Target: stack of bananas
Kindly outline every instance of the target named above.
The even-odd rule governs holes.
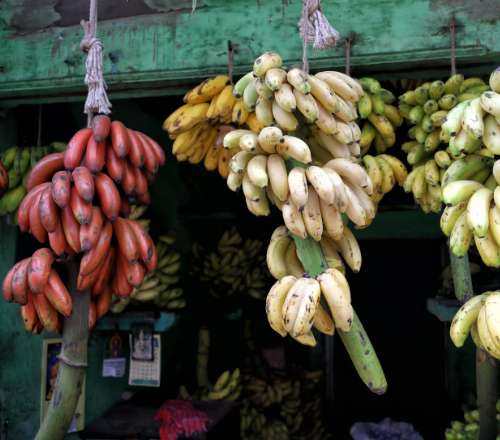
[[[469,334],[477,347],[487,352],[496,359],[500,359],[500,291],[486,292],[480,295],[473,296],[470,300],[463,304],[454,317],[450,327],[450,336],[455,346],[462,347]]]
[[[465,79],[460,73],[452,76],[445,82],[439,80],[424,83],[415,89],[406,92],[400,96],[400,112],[412,126],[408,133],[412,140],[402,144],[402,148],[407,154],[408,163],[414,168],[404,187],[406,192],[412,192],[416,201],[425,212],[440,212],[442,199],[440,183],[444,173],[453,161],[473,152],[490,156],[489,152],[481,147],[478,137],[469,135],[467,129],[460,131],[460,125],[469,126],[477,115],[475,107],[479,106],[479,96],[490,88],[482,79],[476,77]],[[482,183],[490,176],[483,172],[473,177]],[[467,114],[463,111],[468,108]]]
[[[217,245],[217,250],[210,252],[206,251],[198,242],[193,245],[193,253],[192,274],[208,286],[209,293],[216,298],[241,294],[246,294],[255,299],[261,300],[265,298],[269,277],[265,267],[265,259],[262,254],[264,244],[259,240],[243,239],[235,227],[224,231]]]
[[[403,119],[397,107],[392,105],[396,99],[393,93],[386,89],[382,88],[380,82],[375,79],[365,77],[358,80],[363,88],[364,94],[357,103],[357,107],[359,115],[362,119],[368,119],[363,124],[361,131],[360,148],[361,146],[361,155],[365,155],[373,144],[377,153],[381,154],[394,145],[396,141],[396,129],[402,125]]]
[[[478,409],[464,411],[464,422],[458,421],[452,421],[450,428],[446,429],[445,434],[445,440],[475,440],[478,438],[479,430],[479,423],[480,415]],[[496,407],[497,430],[500,429],[500,400],[497,400]],[[500,435],[497,435],[496,440],[500,439]]]
[[[26,183],[30,170],[36,163],[40,159],[53,151],[60,152],[64,150],[65,144],[54,142],[49,146],[20,148],[16,146],[10,147],[1,154],[1,162],[7,174],[0,172],[0,187],[4,188],[5,192],[0,199],[0,216],[15,213],[26,193]]]
[[[273,376],[267,381],[252,375],[245,375],[244,390],[248,397],[244,399],[240,419],[240,431],[242,439],[264,439],[289,438],[294,440],[305,439],[317,440],[330,438],[322,422],[321,400],[318,396],[320,382],[322,375],[321,371],[304,372],[303,376],[296,380],[286,377]],[[274,410],[275,406],[279,408],[279,416]]]
[[[290,245],[286,228],[280,227],[274,233],[268,251],[268,261],[270,261],[270,270],[278,280],[270,290],[266,299],[266,313],[270,326],[283,337],[289,334],[296,340],[302,344],[312,346],[316,345],[316,340],[311,330],[312,326],[322,333],[333,336],[336,327],[347,332],[351,329],[353,314],[349,285],[342,271],[334,267],[343,264],[333,242],[327,244],[336,255],[331,260],[335,260],[331,267],[317,277],[317,279],[305,277],[297,256],[287,258],[288,249]],[[347,256],[350,252],[349,260],[359,268],[361,261],[361,256],[356,240],[352,237],[343,242],[342,248]],[[320,303],[321,293],[328,306],[328,310]],[[290,275],[288,270],[295,271],[295,275]],[[293,246],[292,252],[296,253]]]
[[[233,128],[227,124],[241,125],[245,124],[249,127],[257,128],[255,117],[255,113],[249,113],[243,103],[243,98],[234,97],[238,90],[230,84],[229,76],[223,75],[218,75],[204,81],[193,89],[186,93],[184,100],[185,104],[171,114],[164,122],[163,127],[174,141],[172,147],[172,151],[178,161],[187,161],[192,164],[197,164],[203,161],[205,168],[209,171],[217,170],[222,177],[226,178],[229,172],[228,165],[229,160],[237,151],[227,151],[222,148],[222,139],[225,133]]]
[[[165,234],[160,236],[156,248],[158,256],[158,264],[156,270],[146,275],[143,281],[139,286],[134,288],[130,296],[123,298],[114,295],[111,310],[115,314],[123,312],[130,303],[146,303],[153,304],[160,309],[173,310],[184,308],[186,305],[186,300],[182,297],[184,292],[182,288],[178,287],[174,287],[180,280],[179,274],[181,267],[181,255],[171,247],[175,243],[176,237],[170,234]],[[132,205],[129,218],[135,220],[142,225],[146,231],[149,227],[150,220],[146,218],[141,218],[148,206],[140,206]]]
[[[500,162],[494,162],[494,156],[500,152],[500,115],[500,72],[494,72],[490,78],[490,84],[493,91],[485,91],[479,97],[463,101],[450,111],[441,128],[444,137],[449,136],[449,150],[457,143],[459,138],[464,138],[475,144],[474,148],[460,149],[461,157],[453,160],[441,177],[442,199],[448,205],[441,216],[441,227],[446,236],[450,236],[450,248],[455,255],[462,256],[466,254],[473,240],[484,264],[491,267],[500,267],[500,191],[499,187],[500,177]],[[417,186],[416,179],[423,179],[417,175],[413,186]],[[407,179],[413,178],[411,172]],[[453,153],[449,156],[454,157]]]

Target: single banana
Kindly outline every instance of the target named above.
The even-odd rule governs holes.
[[[309,82],[307,73],[302,70],[297,68],[293,68],[288,71],[287,75],[287,79],[288,83],[298,90],[303,94],[307,94],[311,92],[311,86]]]
[[[449,237],[457,220],[460,215],[466,211],[467,207],[467,201],[463,201],[455,205],[450,205],[446,206],[441,216],[440,221],[440,225],[441,229],[445,236]]]
[[[327,173],[321,167],[312,165],[314,166],[309,166],[306,170],[306,176],[308,181],[314,188],[318,196],[328,204],[334,204],[335,200],[335,189]]]
[[[327,235],[333,239],[338,240],[342,238],[344,233],[344,225],[342,221],[341,213],[334,205],[330,205],[324,201],[325,200],[320,199],[320,208],[324,230],[325,230]]]
[[[297,279],[293,276],[285,276],[277,281],[272,287],[269,292],[266,299],[266,312],[269,323],[272,329],[279,333],[282,337],[286,336],[287,332],[284,326],[282,311],[284,303],[288,293],[293,285],[294,285]]]
[[[302,212],[303,221],[306,228],[307,233],[316,241],[320,241],[323,233],[323,225],[322,216],[320,208],[320,201],[317,193],[313,187],[309,187],[308,192],[308,199],[306,204]]]
[[[287,202],[283,206],[282,211],[283,217],[285,224],[290,231],[294,234],[304,239],[307,238],[307,234],[306,230],[300,211],[294,203],[290,197]]]
[[[297,282],[301,283],[301,298],[296,318],[291,327],[289,332],[293,338],[309,333],[311,329],[316,311],[317,305],[319,301],[321,293],[320,283],[315,278],[300,278]],[[285,322],[285,329],[287,326]]]
[[[450,235],[449,247],[453,254],[460,257],[466,255],[472,241],[473,235],[472,231],[468,224],[467,219],[467,213],[465,210],[456,220]]]
[[[351,329],[353,317],[353,310],[351,304],[351,298],[349,286],[345,277],[341,272],[335,269],[329,269],[317,277],[321,287],[321,291],[327,302],[334,321],[337,328],[347,332]]]
[[[249,160],[246,171],[251,182],[258,187],[262,188],[267,186],[269,180],[267,172],[267,155],[257,155]]]
[[[279,142],[279,140],[283,137],[283,133],[280,128],[276,127],[265,127],[259,132],[258,137],[258,141],[259,145],[266,153],[271,154],[276,153],[276,147]]]
[[[483,306],[487,296],[483,294],[474,296],[462,305],[455,315],[451,323],[450,330],[450,338],[456,347],[462,347],[470,332],[471,327],[476,321],[480,310]]]
[[[481,102],[480,98],[475,98],[469,102],[466,106],[464,110],[462,125],[462,128],[474,138],[479,139],[482,137],[484,129],[483,116],[483,110],[481,106]]]
[[[292,90],[292,87],[287,83],[283,83],[278,90],[274,91],[274,98],[279,106],[284,110],[288,112],[292,112],[296,109],[297,105],[296,96]]]
[[[293,93],[295,99],[296,105],[300,113],[304,116],[308,123],[315,123],[319,117],[319,109],[315,99],[311,94],[304,94],[294,88]]]
[[[325,164],[325,166],[334,170],[341,176],[347,179],[363,188],[370,196],[373,192],[373,185],[369,176],[364,168],[358,164],[342,158],[332,159],[332,160]]]
[[[287,199],[289,194],[288,177],[285,161],[280,155],[276,154],[271,154],[267,159],[267,174],[269,178],[269,182],[271,186],[273,192],[280,201],[285,202]]]
[[[471,197],[468,202],[467,209],[467,218],[469,225],[472,229],[474,234],[479,237],[485,237],[489,228],[489,211],[491,202],[493,198],[493,192],[487,188],[479,188]]]
[[[273,91],[277,91],[282,85],[286,80],[287,75],[286,71],[280,68],[272,68],[267,70],[265,76],[265,82],[269,89]]]
[[[474,236],[474,242],[483,262],[489,267],[497,268],[500,267],[500,248],[495,241],[489,229],[484,237]]]
[[[266,258],[267,265],[270,272],[275,279],[280,279],[288,274],[286,265],[285,256],[287,249],[290,244],[291,240],[287,235],[275,239],[271,239],[271,240],[267,249]]]
[[[299,167],[295,167],[288,173],[288,186],[290,193],[290,197],[293,202],[298,209],[301,211],[307,202],[308,198],[308,187],[306,173],[306,169]]]
[[[273,100],[272,107],[272,111],[274,119],[279,127],[283,130],[288,132],[292,132],[296,130],[298,126],[298,121],[296,117],[292,113],[287,111],[280,106],[276,100]]]
[[[338,247],[343,258],[353,272],[359,272],[362,262],[362,258],[360,249],[358,243],[351,230],[346,226],[344,226],[343,236],[334,242],[338,245]]]
[[[272,52],[266,52],[258,57],[255,61],[253,67],[253,72],[257,77],[261,77],[265,75],[268,70],[275,68],[280,68],[282,65],[282,61],[281,57],[278,53]]]
[[[297,254],[295,242],[292,240],[287,249],[285,255],[285,261],[287,273],[292,275],[298,278],[302,277],[304,273],[304,269],[301,262],[298,257]]]
[[[484,187],[481,183],[471,180],[457,180],[443,186],[443,199],[444,203],[448,204],[455,205],[461,202],[469,200],[469,199],[475,192]]]
[[[313,326],[319,331],[324,334],[329,335],[333,335],[335,331],[335,326],[332,318],[329,312],[318,302],[316,309],[313,322]]]
[[[256,102],[255,113],[256,117],[260,124],[265,126],[269,126],[273,124],[274,119],[272,111],[272,102],[270,99],[259,97]]]

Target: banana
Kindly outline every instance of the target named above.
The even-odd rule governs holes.
[[[305,226],[300,212],[298,208],[290,197],[283,206],[282,211],[283,217],[285,224],[290,231],[294,234],[304,239],[307,238],[307,234]],[[303,206],[305,206],[307,199],[306,200]]]
[[[478,237],[485,237],[489,228],[489,211],[491,202],[493,198],[493,192],[487,188],[480,188],[469,199],[467,207],[467,218],[469,225],[472,229],[474,234]]]
[[[357,203],[361,205],[362,210],[364,213],[366,218],[365,222],[365,226],[371,223],[374,218],[376,214],[376,208],[374,203],[372,199],[366,193],[362,188],[357,185],[347,181],[345,184],[357,199]]]
[[[239,140],[239,146],[243,151],[256,152],[258,147],[258,138],[256,134],[252,132],[250,132],[242,135]]]
[[[274,91],[274,98],[279,106],[284,110],[288,112],[293,112],[297,107],[297,95],[292,91],[292,87],[287,83],[283,83],[278,90]]]
[[[294,338],[296,341],[304,345],[313,347],[316,346],[316,340],[312,332],[309,332],[309,333],[295,337]]]
[[[193,89],[186,93],[183,99],[185,103],[192,105],[206,102],[210,100],[221,93],[224,88],[229,84],[229,77],[225,75],[219,75],[205,80]]]
[[[487,115],[484,121],[484,129],[483,136],[482,140],[487,149],[494,154],[500,154],[500,125],[495,118],[491,115]]]
[[[269,180],[266,168],[267,168],[267,155],[257,155],[252,158],[248,162],[246,171],[251,182],[258,187],[262,188],[267,186]]]
[[[465,108],[463,116],[462,126],[465,131],[474,138],[479,139],[482,137],[484,131],[483,114],[483,110],[481,106],[481,102],[480,98],[475,98],[468,103]]]
[[[254,184],[250,179],[247,173],[245,173],[242,180],[242,186],[243,192],[246,198],[247,199],[252,201],[257,202],[263,198],[265,199],[265,193],[263,189]]]
[[[313,326],[319,331],[324,334],[332,336],[335,331],[335,326],[331,316],[327,310],[318,302],[315,313],[313,322]]]
[[[257,216],[268,216],[270,213],[270,209],[269,204],[264,191],[262,196],[257,200],[251,200],[247,198],[245,199],[246,201],[247,207],[251,213]]]
[[[215,105],[215,112],[216,116],[220,119],[226,119],[231,117],[233,107],[236,101],[236,99],[232,93],[233,87],[232,85],[227,85],[220,93],[217,98]]]
[[[263,99],[268,100],[272,99],[274,94],[272,90],[266,85],[265,81],[261,78],[256,78],[255,81],[255,87],[259,98]]]
[[[335,200],[335,189],[327,173],[320,167],[312,165],[314,166],[309,166],[306,170],[306,176],[308,180],[315,190],[318,196],[328,204],[334,204]]]
[[[259,97],[256,102],[255,113],[256,117],[260,124],[265,126],[269,126],[273,124],[274,120],[272,109],[272,103],[270,99]]]
[[[355,102],[359,99],[362,94],[348,83],[344,79],[337,76],[334,72],[329,71],[325,71],[316,74],[315,76],[319,79],[325,82],[335,94],[346,100],[351,102]]]
[[[467,201],[475,192],[484,187],[481,183],[471,180],[458,180],[453,182],[452,182],[443,187],[443,199],[444,203],[448,204],[455,205],[463,201]]]
[[[330,76],[332,76],[337,78],[345,82],[355,91],[358,96],[359,97],[360,97],[365,94],[364,93],[363,89],[359,82],[348,75],[345,74],[341,72],[335,71],[327,71],[329,72],[325,72]],[[345,99],[349,99],[346,96]],[[340,93],[338,95],[342,96]]]
[[[300,291],[301,297],[296,317],[289,331],[292,337],[296,337],[310,333],[314,318],[321,293],[320,283],[315,278],[301,278],[296,282],[301,284]],[[285,327],[288,330],[286,323],[286,317],[285,320]]]
[[[364,168],[358,164],[342,158],[336,158],[326,163],[325,166],[332,169],[337,172],[340,176],[345,178],[359,186],[364,189],[370,196],[373,192],[373,185],[369,176]]]
[[[349,202],[346,191],[344,183],[342,179],[338,173],[334,170],[325,166],[324,165],[323,169],[327,174],[331,181],[334,187],[335,191],[335,207],[341,212],[345,212],[347,208]]]
[[[243,95],[243,99],[244,107],[247,112],[254,112],[257,101],[259,95],[258,95],[256,87],[256,80],[254,77],[247,85],[244,90]]]
[[[439,167],[443,169],[444,169],[448,168],[451,164],[451,159],[449,155],[446,151],[442,150],[438,150],[434,155],[434,159]]]
[[[372,113],[373,109],[373,103],[370,95],[368,94],[363,94],[365,95],[361,96],[357,104],[358,111],[361,118],[366,118]]]
[[[362,156],[367,153],[371,145],[377,134],[377,130],[367,121],[365,121],[362,128],[361,133],[360,142]]]
[[[493,343],[498,351],[500,351],[500,327],[498,323],[500,314],[500,293],[497,291],[489,294],[486,298],[483,306],[486,324],[490,334],[492,337]]]
[[[295,99],[296,105],[299,111],[305,118],[308,123],[314,123],[318,120],[319,116],[319,109],[316,101],[312,94],[304,94],[294,88],[293,93]]]
[[[495,117],[500,117],[500,94],[488,91],[481,94],[480,98],[480,104],[484,112],[486,112]]]
[[[214,385],[213,390],[214,391],[220,391],[224,388],[226,388],[229,384],[231,376],[231,372],[228,370],[226,370],[219,376]]]
[[[455,74],[450,77],[445,83],[444,88],[444,92],[448,94],[457,95],[460,93],[460,88],[462,84],[464,81],[464,76],[460,74]]]
[[[284,276],[275,283],[270,290],[266,298],[266,313],[269,324],[273,330],[274,330],[283,337],[286,336],[287,332],[284,325],[282,312],[285,300],[292,286],[296,283],[297,279],[293,276]]]
[[[455,136],[461,128],[465,110],[468,104],[469,103],[465,101],[457,105],[450,110],[447,115],[444,122],[441,126],[441,130],[447,137]]]
[[[239,146],[241,137],[246,134],[253,134],[252,131],[244,129],[236,129],[238,130],[233,130],[226,133],[223,139],[223,144],[224,148],[226,148],[230,149],[235,148]]]
[[[497,244],[500,245],[500,211],[498,207],[496,206],[492,206],[489,210],[489,226],[491,234]]]
[[[344,226],[343,234],[341,238],[335,241],[343,258],[352,271],[358,273],[361,267],[362,259],[361,252],[358,243],[351,230],[346,226]]]
[[[489,85],[492,90],[497,93],[500,93],[500,68],[496,68],[491,74],[489,78]]]
[[[276,127],[265,127],[259,132],[258,137],[258,142],[260,146],[266,153],[271,154],[276,153],[276,147],[280,140],[283,136],[283,133],[280,128]]]
[[[450,205],[446,206],[441,216],[440,221],[440,225],[441,229],[445,236],[449,237],[458,218],[466,211],[467,207],[467,201],[463,201],[455,205]]]
[[[439,169],[436,162],[432,159],[426,162],[424,166],[424,171],[425,179],[428,185],[432,186],[436,186],[439,185],[440,181],[440,174]]]
[[[483,306],[479,312],[477,319],[477,328],[479,337],[482,344],[484,348],[490,355],[496,359],[500,359],[500,350],[494,340],[488,328],[486,318],[486,310]]]
[[[349,201],[347,206],[346,213],[348,217],[356,226],[361,227],[365,227],[370,223],[368,213],[364,210],[363,206],[358,198],[354,192],[348,184],[346,184],[346,190],[347,196]]]
[[[320,242],[320,246],[323,254],[327,263],[328,267],[337,269],[344,273],[345,273],[345,267],[341,257],[337,250],[336,245],[327,236],[323,236]]]
[[[321,287],[321,292],[326,300],[333,318],[336,327],[341,330],[348,332],[351,328],[353,319],[353,310],[351,304],[351,298],[349,286],[345,277],[341,272],[335,269],[328,269],[317,277],[317,278]]]
[[[487,266],[496,268],[500,267],[500,248],[495,241],[489,229],[484,237],[474,236],[474,240],[482,260]]]
[[[373,78],[363,77],[358,80],[363,89],[364,90],[372,94],[376,94],[380,92],[382,88],[379,81]]]
[[[309,83],[311,88],[310,92],[314,97],[328,112],[333,113],[337,112],[339,108],[338,100],[336,96],[330,89],[327,83],[314,76],[308,75],[307,79]]]
[[[388,163],[392,170],[395,178],[399,185],[399,186],[403,186],[404,183],[408,175],[408,171],[404,165],[400,160],[393,156],[385,154],[380,154],[378,158]],[[367,169],[370,179],[372,177]],[[373,178],[372,181],[373,184]],[[366,166],[366,161],[365,164]]]
[[[257,77],[261,77],[265,75],[268,70],[275,68],[280,68],[282,65],[282,61],[281,57],[278,53],[272,52],[266,52],[258,57],[255,61],[253,67],[253,72]]]
[[[289,193],[288,178],[286,166],[285,162],[281,156],[277,154],[271,154],[267,159],[267,174],[269,178],[269,182],[273,191],[273,192],[280,201],[284,202],[287,200]]]
[[[280,68],[272,68],[267,70],[265,76],[265,83],[270,90],[277,91],[285,83],[287,75],[286,71]]]
[[[333,205],[331,205],[324,201],[325,200],[320,199],[320,208],[323,225],[324,229],[329,237],[335,240],[339,240],[343,236],[344,230],[344,226],[341,215],[340,211]]]
[[[337,136],[339,128],[336,120],[334,116],[330,113],[317,101],[316,104],[318,111],[318,116],[315,124],[324,133]]]
[[[350,159],[351,155],[349,148],[346,144],[340,142],[332,135],[328,134],[323,130],[313,129],[312,128],[312,132],[316,139],[322,147],[326,150],[335,158],[339,158]]]
[[[230,190],[234,192],[238,191],[241,186],[242,186],[243,174],[241,173],[236,173],[232,171],[230,171],[226,180],[227,185]]]
[[[443,188],[449,183],[458,180],[466,180],[471,178],[476,173],[485,168],[491,167],[493,161],[490,158],[474,154],[472,154],[460,159],[456,160],[447,168],[442,181]]]
[[[178,112],[176,110],[176,117],[171,120],[171,124],[168,127],[169,134],[173,135],[177,135],[181,133],[190,129],[199,123],[205,120],[209,106],[209,103],[202,103],[198,104],[192,105],[187,105],[182,107],[182,111]],[[168,119],[168,117],[164,124],[164,129],[168,129],[165,124]]]
[[[275,239],[271,239],[271,240],[267,249],[266,258],[267,265],[270,272],[275,279],[280,279],[288,274],[286,265],[285,256],[287,249],[290,244],[291,240],[287,235]]]
[[[308,192],[308,199],[306,204],[302,212],[303,221],[307,232],[315,241],[320,241],[323,233],[323,225],[322,216],[320,208],[320,201],[317,193],[313,187],[309,187]]]
[[[248,151],[240,151],[234,155],[231,159],[229,163],[230,170],[234,173],[238,174],[242,174],[246,171],[248,162],[256,155]]]
[[[287,79],[288,83],[298,90],[303,94],[307,94],[311,92],[311,86],[308,77],[307,73],[302,70],[297,68],[293,68],[288,71],[287,75]]]
[[[471,243],[473,235],[472,231],[468,224],[467,219],[467,213],[465,210],[457,219],[454,225],[450,235],[450,242],[449,246],[453,254],[460,257],[466,255]]]
[[[272,107],[272,111],[274,119],[279,127],[283,130],[288,132],[292,132],[296,130],[298,126],[298,121],[292,113],[287,111],[280,106],[276,100],[273,100]]]
[[[295,167],[288,173],[288,186],[290,193],[290,197],[295,206],[301,211],[306,204],[308,199],[308,187],[306,173],[306,169],[299,167]]]
[[[483,306],[488,295],[483,294],[474,296],[462,305],[455,315],[451,323],[450,330],[450,338],[456,347],[462,347],[470,332],[472,326],[476,321],[480,310]]]
[[[243,97],[244,91],[245,89],[250,82],[254,80],[253,72],[248,72],[236,82],[233,88],[233,95],[239,98]]]

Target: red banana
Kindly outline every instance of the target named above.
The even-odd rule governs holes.
[[[124,158],[128,154],[130,147],[130,140],[128,135],[128,131],[124,124],[119,121],[114,120],[111,124],[111,137],[112,147],[116,154],[120,158]]]
[[[27,277],[29,288],[33,293],[37,294],[43,291],[47,283],[51,270],[54,259],[54,253],[48,248],[40,248],[33,253],[28,269],[28,273]]]
[[[125,160],[118,158],[112,147],[109,144],[106,149],[106,165],[109,176],[117,183],[120,183],[123,177],[125,164]]]
[[[126,220],[120,217],[118,217],[113,225],[115,235],[117,239],[118,244],[120,251],[127,260],[127,261],[132,262],[136,261],[139,257],[139,246],[135,235],[132,229]]]
[[[92,288],[95,282],[98,277],[100,270],[99,266],[98,268],[91,273],[87,275],[82,275],[81,272],[78,274],[77,281],[77,290],[80,291],[84,291],[84,290]]]
[[[166,158],[165,153],[164,151],[160,145],[153,139],[147,135],[141,132],[135,132],[137,133],[142,137],[143,141],[149,144],[153,153],[154,153],[157,162],[160,166],[165,164]]]
[[[48,236],[50,246],[53,251],[57,256],[61,256],[64,252],[66,248],[67,244],[66,240],[60,219],[59,218],[54,232],[49,233]]]
[[[129,269],[127,273],[127,279],[128,283],[135,287],[137,287],[141,285],[144,279],[145,273],[146,272],[145,268],[141,262],[138,261],[133,263],[129,263],[128,267]]]
[[[12,278],[12,285],[11,283],[13,300],[17,303],[23,305],[27,303],[28,286],[27,281],[27,271],[31,258],[27,258],[22,260],[18,263]]]
[[[123,255],[118,252],[116,260],[115,276],[112,282],[112,287],[115,294],[121,297],[128,297],[131,293],[134,287],[128,283],[126,270],[127,266],[127,262]]]
[[[73,170],[72,175],[73,182],[76,189],[78,193],[83,200],[88,203],[92,202],[94,195],[94,179],[91,173],[88,168],[84,167],[78,167]]]
[[[127,161],[125,161],[124,173],[122,178],[121,185],[125,193],[125,194],[130,195],[134,194],[135,190],[135,175],[133,166]]]
[[[100,114],[95,116],[92,120],[91,126],[93,133],[93,138],[98,142],[103,142],[108,136],[110,132],[111,125],[111,121],[109,117],[105,115]]]
[[[13,302],[12,283],[13,276],[17,268],[17,264],[16,264],[9,270],[4,279],[2,285],[2,290],[3,296],[5,301],[9,302]]]
[[[72,312],[72,300],[71,296],[69,292],[56,271],[53,268],[50,272],[47,285],[45,287],[44,293],[48,300],[56,310],[64,316],[69,317]]]
[[[80,225],[76,220],[73,214],[71,207],[68,206],[61,211],[61,217],[62,227],[66,241],[69,246],[73,251],[77,253],[81,251],[80,242]]]
[[[105,173],[99,173],[96,177],[95,182],[97,194],[99,199],[101,208],[105,216],[112,221],[116,219],[119,213],[121,201],[120,195],[114,182]]]
[[[71,209],[76,220],[81,225],[89,224],[91,220],[92,214],[92,204],[87,202],[81,198],[78,192],[74,186],[71,191],[70,203]]]
[[[17,215],[18,221],[18,225],[21,231],[25,232],[29,230],[29,215],[30,209],[36,196],[39,194],[51,184],[45,183],[34,188],[25,196],[20,205],[18,211]]]
[[[133,168],[135,181],[135,194],[139,194],[138,195],[146,193],[148,190],[148,183],[146,178],[141,169],[137,168]]]
[[[112,270],[114,266],[115,258],[115,251],[112,247],[106,256],[104,261],[99,271],[99,274],[95,282],[92,287],[92,296],[100,295],[105,289],[108,284],[112,274]]]
[[[67,171],[60,171],[55,173],[52,179],[52,184],[51,188],[53,200],[61,209],[66,207],[69,203],[70,198],[71,182],[71,174]]]
[[[59,319],[58,314],[56,310],[50,303],[47,298],[44,294],[34,294],[33,297],[33,303],[37,314],[39,319],[43,326],[47,331],[57,331],[59,326]]]
[[[144,228],[136,221],[128,219],[127,222],[129,226],[132,230],[135,236],[137,242],[137,246],[141,260],[146,264],[149,264],[153,258],[156,252],[156,248],[153,241],[150,236]]]
[[[76,132],[71,139],[68,144],[64,152],[64,167],[68,170],[72,170],[78,166],[79,166],[84,156],[85,151],[88,141],[92,134],[92,128],[83,128]]]
[[[54,232],[59,222],[59,210],[53,199],[52,194],[51,188],[47,187],[41,194],[38,206],[41,222],[45,230],[50,233]]]
[[[42,223],[39,210],[39,206],[40,200],[42,193],[38,193],[40,194],[36,195],[30,208],[29,215],[29,231],[40,243],[44,243],[47,238],[47,232],[44,227]]]
[[[51,180],[54,173],[62,169],[63,169],[63,153],[52,153],[45,156],[37,162],[30,172],[26,182],[26,187],[28,192],[36,186],[42,183],[48,182]]]
[[[92,173],[96,173],[101,171],[105,164],[106,146],[105,141],[100,142],[96,142],[95,137],[90,137],[86,149],[84,163],[89,169]]]
[[[99,319],[105,315],[108,311],[111,305],[112,295],[112,291],[110,287],[106,286],[105,290],[97,297],[96,302],[96,309],[97,319]]]
[[[135,131],[128,129],[128,132],[130,141],[130,145],[129,158],[131,162],[135,167],[139,168],[143,166],[144,162],[144,153],[143,146],[141,140],[138,136]]]
[[[111,241],[113,234],[113,228],[110,222],[106,222],[99,237],[99,239],[95,246],[86,253],[82,258],[80,264],[80,273],[84,276],[88,275],[95,271],[99,265],[103,262],[105,257],[109,250]]]
[[[140,132],[136,132],[136,133],[141,141],[143,147],[144,155],[144,168],[149,172],[153,174],[157,172],[159,164],[158,163],[157,158],[150,143],[145,139]]]
[[[21,306],[20,311],[21,315],[24,325],[26,331],[32,332],[38,320],[36,312],[33,301],[33,294],[30,292],[28,292],[28,300],[25,305]]]
[[[102,229],[104,219],[100,208],[95,206],[92,209],[92,214],[90,223],[85,225],[81,225],[80,230],[80,243],[82,251],[86,251],[92,248],[97,242]]]
[[[130,204],[127,198],[125,197],[121,197],[121,201],[119,214],[123,217],[126,218],[130,215],[131,209]]]

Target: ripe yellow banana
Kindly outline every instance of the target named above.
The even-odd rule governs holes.
[[[351,329],[353,317],[353,310],[351,304],[350,290],[347,281],[342,273],[335,269],[329,269],[317,277],[321,287],[321,291],[328,304],[335,323],[335,326],[341,330],[348,332]]]
[[[320,202],[319,197],[317,193],[313,187],[309,187],[308,192],[308,199],[306,204],[302,212],[303,221],[307,232],[315,241],[320,241],[322,237],[323,231],[323,225],[322,216],[320,208]]]
[[[267,163],[267,174],[269,178],[269,182],[273,192],[280,201],[285,202],[288,198],[289,194],[288,177],[285,161],[280,155],[276,154],[272,154],[268,156]]]
[[[286,336],[287,332],[284,326],[283,317],[283,306],[288,293],[293,285],[294,285],[297,279],[293,276],[285,276],[277,281],[272,287],[269,292],[266,299],[266,312],[269,323],[272,329],[279,333],[282,337]]]

